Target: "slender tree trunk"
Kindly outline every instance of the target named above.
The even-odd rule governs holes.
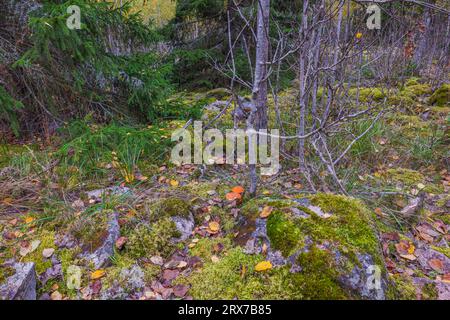
[[[247,121],[247,128],[251,130],[253,129],[257,131],[261,129],[267,129],[268,118],[267,115],[267,94],[268,90],[267,75],[267,66],[269,51],[269,26],[270,4],[270,0],[259,0],[257,4],[257,31],[256,48],[255,71],[254,82],[252,91],[253,109]],[[250,194],[255,195],[257,188],[257,179],[256,164],[250,164]],[[249,150],[258,150],[250,145],[253,143],[249,138]]]
[[[256,109],[253,123],[255,130],[263,129],[267,129],[267,124],[268,120],[267,113],[267,96],[268,92],[267,75],[267,66],[269,50],[269,24],[270,4],[270,0],[258,0],[257,17],[257,33],[256,54],[255,73],[253,89],[253,102]]]

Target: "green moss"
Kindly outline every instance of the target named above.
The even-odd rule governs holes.
[[[425,177],[419,172],[414,170],[402,168],[397,168],[393,169],[388,169],[386,173],[386,178],[389,180],[396,182],[400,182],[409,187],[413,186],[424,181]]]
[[[187,217],[191,212],[191,204],[187,200],[172,196],[168,198],[162,199],[152,202],[148,206],[148,212],[150,216],[151,220],[156,220],[162,217],[167,217],[178,216]]]
[[[232,246],[232,242],[230,238],[200,238],[194,247],[190,248],[189,251],[192,256],[196,256],[200,257],[204,261],[210,261],[211,257],[215,254],[214,247],[218,245],[222,245],[223,247],[222,251],[228,251]]]
[[[168,217],[164,217],[151,225],[143,224],[138,225],[131,233],[128,238],[126,249],[129,256],[136,259],[155,255],[159,255],[164,257],[170,255],[173,251],[175,247],[170,240],[174,237],[178,237],[179,233],[176,229],[174,222]]]
[[[358,200],[344,196],[320,193],[310,197],[312,204],[321,208],[326,213],[331,213],[330,217],[325,219],[313,213],[309,219],[299,219],[297,224],[302,233],[307,235],[317,242],[329,241],[337,244],[341,251],[355,262],[355,253],[367,253],[371,255],[376,262],[381,262],[378,241],[370,221],[370,213],[363,203]]]
[[[346,292],[339,285],[337,272],[333,267],[333,259],[327,252],[319,249],[314,249],[300,256],[298,262],[302,263],[303,271],[299,273],[291,273],[288,267],[274,268],[265,272],[258,272],[254,271],[255,265],[265,259],[259,255],[246,255],[241,248],[237,247],[231,249],[222,255],[216,263],[207,260],[202,268],[192,273],[189,277],[177,279],[177,283],[191,284],[190,294],[196,299],[289,299],[343,299],[347,297]]]
[[[434,92],[432,96],[429,99],[429,103],[433,105],[436,105],[440,107],[443,107],[449,104],[450,98],[450,84],[444,84]]]
[[[401,94],[405,96],[414,97],[422,96],[428,94],[432,92],[431,86],[427,84],[414,84],[416,85],[411,85],[406,87],[402,90]]]
[[[336,266],[333,255],[329,252],[313,246],[309,251],[299,255],[298,260],[299,265],[303,268],[302,272],[293,277],[298,289],[306,299],[343,299],[348,298],[348,295],[338,282],[339,277],[338,266]]]
[[[280,251],[286,257],[292,254],[303,246],[303,238],[301,230],[297,226],[294,221],[281,212],[273,212],[269,217],[267,223],[267,234],[270,240],[270,242],[273,248]]]
[[[359,99],[361,102],[378,101],[382,100],[386,97],[386,93],[384,92],[379,88],[373,87],[375,88],[359,88]],[[352,97],[356,97],[358,92],[358,88],[351,88],[349,91],[349,95]]]
[[[392,295],[390,298],[398,300],[416,300],[417,298],[416,292],[416,288],[412,282],[411,278],[409,276],[401,274],[395,274],[390,276],[390,280],[395,284],[391,287],[393,290]]]
[[[405,83],[405,87],[407,87],[417,85],[419,84],[419,78],[415,77],[412,77],[408,79]]]
[[[213,206],[209,214],[212,219],[215,220],[215,218],[219,218],[220,222],[221,228],[224,232],[230,232],[235,226],[236,222],[234,218],[228,210],[228,212],[223,209],[216,206]]]
[[[109,218],[113,211],[111,210],[100,210],[95,212],[90,213],[86,213],[80,216],[74,221],[72,223],[70,227],[70,231],[76,238],[81,240],[83,244],[84,249],[93,252],[98,248],[99,248],[107,236],[108,232],[108,224]]]
[[[14,275],[15,273],[15,269],[11,267],[7,266],[4,266],[0,265],[0,284],[1,284],[8,278]]]
[[[214,263],[209,261],[205,263],[201,270],[193,272],[190,277],[178,280],[180,282],[184,282],[191,285],[190,294],[196,299],[252,299],[261,298],[264,293],[264,283],[261,281],[262,275],[257,275],[254,270],[254,266],[259,262],[263,260],[261,256],[255,255],[246,255],[241,248],[233,248],[227,252],[227,254],[220,258],[220,262]],[[243,268],[247,271],[242,277]]]
[[[54,237],[54,232],[43,230],[36,239],[41,241],[37,249],[32,252],[28,254],[23,258],[23,262],[34,262],[35,264],[36,274],[40,274],[45,271],[52,266],[51,259],[46,258],[42,256],[42,251],[47,248],[51,248],[56,249],[54,242],[55,238]]]

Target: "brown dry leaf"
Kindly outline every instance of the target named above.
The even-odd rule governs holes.
[[[438,259],[430,259],[428,262],[428,263],[432,269],[439,273],[443,273],[444,264],[443,261],[442,261]]]
[[[255,266],[255,271],[260,272],[266,271],[272,269],[272,265],[270,261],[263,261],[259,263]]]
[[[385,215],[382,210],[382,209],[378,207],[374,209],[374,212],[379,216],[385,216]]]
[[[262,218],[266,218],[270,215],[273,210],[273,207],[269,206],[265,206],[260,214],[261,219]]]
[[[416,260],[416,257],[412,254],[406,254],[404,255],[400,255],[400,257],[401,257],[408,260],[412,261]]]
[[[441,278],[443,282],[450,283],[450,273],[446,273],[448,274],[444,274]]]
[[[91,280],[94,280],[102,278],[104,275],[105,277],[106,271],[102,269],[99,269],[91,273]]]
[[[123,236],[117,239],[115,243],[115,247],[119,250],[121,250],[124,246],[128,240],[128,238]]]
[[[51,300],[62,300],[62,294],[58,291],[54,291],[50,296]]]

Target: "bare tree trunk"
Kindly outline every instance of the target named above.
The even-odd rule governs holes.
[[[255,66],[255,72],[254,83],[252,92],[253,96],[253,102],[256,109],[253,123],[255,130],[263,129],[267,129],[267,124],[268,120],[267,115],[267,94],[268,90],[267,77],[267,67],[269,48],[269,24],[270,4],[270,0],[258,0],[257,28],[256,59]]]
[[[268,120],[267,115],[267,94],[268,90],[267,77],[267,66],[269,50],[269,26],[270,0],[258,0],[257,17],[257,31],[256,48],[255,71],[254,82],[252,91],[253,109],[247,121],[247,129],[251,130],[253,129],[257,131],[261,129],[267,129],[267,124]],[[256,193],[257,185],[257,181],[256,164],[250,164],[250,194],[253,195]],[[251,146],[253,142],[249,138],[249,150],[257,150]]]

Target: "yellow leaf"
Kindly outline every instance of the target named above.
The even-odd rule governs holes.
[[[26,224],[28,224],[34,221],[36,219],[34,217],[28,216],[30,217],[26,217],[24,221],[25,221]]]
[[[173,179],[169,181],[170,185],[173,187],[177,187],[179,184],[180,183],[176,180]]]
[[[209,223],[209,227],[210,231],[214,232],[218,232],[220,228],[220,227],[219,223],[218,223],[214,221],[213,221]]]
[[[410,245],[407,251],[408,251],[409,254],[413,254],[415,250],[415,246],[412,244],[410,244]]]
[[[261,272],[264,271],[270,270],[272,267],[272,265],[270,261],[265,261],[258,263],[255,267],[255,271]]]
[[[95,280],[100,278],[104,276],[106,273],[106,271],[102,269],[98,269],[100,270],[97,270],[91,273],[91,280]]]
[[[273,210],[273,207],[267,206],[265,206],[260,214],[261,219],[262,218],[266,218],[270,215]]]
[[[357,39],[361,39],[363,35],[361,32],[357,32],[359,33],[356,33],[356,37]]]

